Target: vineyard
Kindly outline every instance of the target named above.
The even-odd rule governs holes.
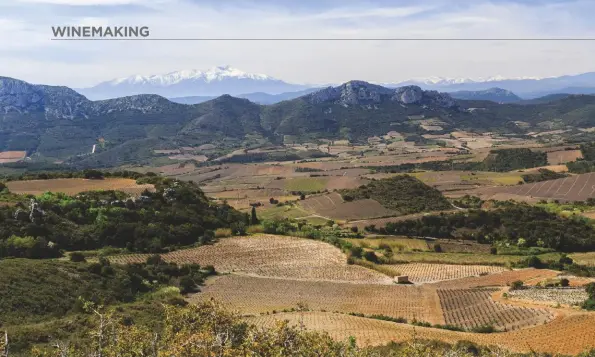
[[[133,195],[139,195],[145,190],[155,191],[154,185],[148,184],[138,185],[135,180],[122,178],[109,178],[98,180],[91,180],[75,178],[69,179],[32,180],[28,181],[12,181],[5,183],[10,191],[17,194],[24,194],[39,195],[45,192],[61,192],[70,195],[75,195],[81,192],[97,190],[118,190]]]
[[[279,277],[291,279],[302,279],[349,282],[354,283],[367,283],[390,284],[391,279],[380,273],[355,265],[347,265],[345,255],[337,248],[329,244],[318,241],[291,237],[268,235],[261,235],[249,237],[226,238],[215,244],[203,246],[196,248],[176,251],[161,255],[165,261],[179,263],[197,263],[201,265],[213,265],[218,272],[232,272],[269,277]],[[126,255],[109,257],[113,263],[123,263],[144,262],[149,255],[143,254]]]
[[[498,199],[503,200],[513,197],[517,199],[531,199],[535,200],[542,199],[554,199],[565,202],[576,201],[582,201],[595,196],[595,175],[591,173],[571,176],[565,178],[515,186],[488,188],[470,191],[470,194],[480,196],[485,200],[490,199]]]
[[[502,272],[506,270],[505,268],[495,266],[473,265],[459,265],[437,264],[415,263],[409,264],[401,264],[389,265],[393,270],[401,275],[407,275],[410,281],[417,283],[425,283],[446,280],[458,279],[466,277],[485,275]]]
[[[302,313],[284,313],[252,317],[246,320],[261,326],[273,326],[278,320],[287,320],[293,325],[300,325],[312,330],[326,331],[335,339],[345,341],[352,335],[360,345],[378,345],[392,342],[404,342],[420,336],[429,340],[438,340],[453,344],[461,340],[465,340],[484,345],[497,346],[516,352],[536,352],[556,354],[575,355],[595,346],[595,314],[572,315],[565,318],[559,318],[545,325],[502,333],[481,334],[422,327],[327,312],[304,312]]]
[[[553,314],[545,309],[539,309],[506,305],[494,301],[490,296],[499,289],[439,289],[438,292],[446,324],[462,327],[469,329],[485,326],[492,326],[498,330],[503,331],[515,330],[521,328],[543,324],[553,319]]]
[[[331,193],[329,194],[309,197],[305,200],[299,202],[304,209],[319,215],[336,219],[362,219],[367,218],[389,216],[396,213],[384,207],[377,201],[370,199],[366,199],[349,202],[344,201],[339,193]]]
[[[506,286],[510,285],[513,282],[518,280],[522,281],[527,285],[535,284],[545,279],[555,278],[559,273],[553,270],[528,268],[519,270],[508,271],[479,277],[471,277],[455,280],[443,282],[439,282],[433,285],[441,288],[450,289],[467,289],[477,287]]]
[[[569,305],[580,305],[588,298],[588,294],[584,289],[568,288],[526,288],[524,289],[511,290],[507,293],[510,298],[520,299],[523,300],[536,301]]]
[[[213,298],[222,302],[233,309],[249,314],[269,313],[274,311],[291,310],[302,304],[313,310],[320,311],[335,311],[346,313],[380,314],[397,318],[402,317],[410,320],[414,319],[436,323],[443,323],[442,314],[438,297],[434,289],[427,287],[371,284],[356,284],[314,281],[300,281],[281,279],[246,276],[232,274],[218,277],[208,282],[201,293],[192,296],[190,300],[207,300]]]

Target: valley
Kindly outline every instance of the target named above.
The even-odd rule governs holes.
[[[47,348],[56,337],[74,343],[85,343],[95,324],[85,306],[101,305],[126,328],[159,329],[169,309],[207,309],[213,303],[255,329],[270,329],[285,321],[287,327],[327,333],[338,344],[354,337],[353,347],[369,352],[421,339],[453,344],[463,340],[477,348],[500,348],[513,353],[556,353],[573,356],[594,347],[595,225],[595,158],[591,96],[571,96],[543,104],[520,104],[461,99],[415,87],[386,88],[357,80],[266,106],[226,95],[194,105],[179,104],[151,94],[92,102],[67,88],[40,86],[3,79],[26,98],[17,102],[3,96],[0,177],[0,268],[8,271],[5,298],[0,304],[1,327],[16,340],[14,354],[25,357],[32,348]],[[28,263],[40,265],[33,281],[25,279]],[[31,295],[21,306],[13,294]],[[44,308],[44,299],[61,302]],[[76,281],[92,294],[75,289]],[[60,283],[70,287],[68,292],[59,291]]]

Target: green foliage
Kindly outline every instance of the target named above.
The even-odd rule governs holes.
[[[513,281],[510,285],[510,289],[513,290],[518,290],[523,288],[523,281],[519,280],[515,280],[517,281]]]
[[[523,204],[504,203],[489,211],[479,210],[472,210],[465,212],[425,216],[419,219],[388,223],[385,228],[377,230],[383,233],[402,235],[445,238],[458,237],[475,240],[481,243],[493,243],[500,242],[512,245],[517,245],[519,238],[523,238],[528,247],[548,248],[563,252],[582,251],[590,251],[595,249],[595,230],[591,225],[581,220],[561,217],[542,208]]]
[[[488,156],[482,163],[487,171],[495,171],[502,172],[521,169],[543,166],[547,166],[547,153],[543,152],[534,152],[527,148],[518,148],[514,149],[508,149],[492,150]]]
[[[563,173],[559,173],[546,169],[538,169],[538,173],[526,174],[522,175],[523,181],[526,183],[531,183],[562,178],[569,176]]]
[[[0,257],[52,258],[60,256],[60,250],[73,251],[99,249],[107,246],[126,249],[132,251],[157,253],[199,243],[201,238],[209,231],[234,225],[236,233],[245,234],[246,216],[227,205],[213,205],[195,183],[179,181],[155,176],[146,176],[137,181],[154,183],[158,191],[152,192],[145,191],[141,197],[134,199],[121,192],[111,191],[85,192],[73,197],[62,194],[46,193],[35,199],[43,213],[40,218],[33,221],[29,218],[29,206],[19,202],[16,207],[0,206]],[[21,209],[18,216],[14,214]]]
[[[466,195],[460,198],[453,200],[453,204],[458,207],[463,208],[474,208],[478,209],[479,208],[483,205],[484,201],[479,198],[480,197],[468,195],[466,193]]]
[[[391,178],[380,180],[375,180],[356,189],[342,190],[341,194],[346,201],[365,199],[372,199],[381,203],[385,207],[397,211],[402,214],[407,214],[428,211],[447,209],[452,207],[449,203],[439,191],[426,185],[418,179],[408,175],[399,175]]]

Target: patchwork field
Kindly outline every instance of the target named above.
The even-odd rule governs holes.
[[[191,249],[181,250],[161,255],[165,261],[179,263],[197,263],[201,265],[213,265],[218,272],[231,272],[250,275],[268,277],[277,277],[296,280],[338,281],[352,283],[362,283],[392,284],[391,278],[379,273],[359,266],[347,264],[345,255],[337,248],[329,244],[318,241],[291,237],[268,235],[260,235],[249,237],[225,238],[214,244]],[[109,258],[113,263],[121,263],[144,262],[149,255],[145,254],[135,254],[131,255],[115,256]]]
[[[501,187],[481,189],[470,191],[469,194],[477,195],[485,200],[492,199],[504,200],[509,199],[536,201],[542,199],[549,199],[558,200],[563,202],[582,201],[595,196],[595,176],[593,172],[587,174],[575,175],[560,179],[552,180],[529,184],[506,187]]]
[[[92,180],[73,178],[71,179],[59,179],[41,180],[19,181],[12,181],[5,183],[10,191],[17,194],[25,194],[38,195],[48,191],[55,192],[61,192],[70,195],[74,195],[84,191],[101,190],[117,190],[125,192],[132,195],[140,195],[144,190],[155,191],[154,185],[148,184],[138,185],[135,180],[122,178],[109,178],[98,180]]]

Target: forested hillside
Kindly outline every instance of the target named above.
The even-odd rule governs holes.
[[[17,204],[0,206],[0,257],[48,258],[61,256],[63,250],[71,251],[96,249],[108,246],[124,248],[130,251],[141,252],[163,252],[182,246],[209,242],[214,237],[213,230],[222,227],[243,227],[247,222],[247,216],[226,205],[220,205],[211,203],[196,184],[154,176],[138,178],[138,182],[155,184],[156,192],[145,191],[140,197],[132,197],[120,191],[100,191],[84,192],[73,197],[64,194],[46,193],[37,197],[18,197],[4,191],[0,199],[11,200]]]

